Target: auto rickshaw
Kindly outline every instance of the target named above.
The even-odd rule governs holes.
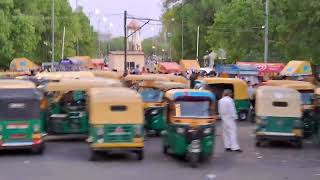
[[[162,76],[158,76],[153,74],[145,74],[139,75],[131,74],[122,78],[122,82],[126,85],[124,86],[134,89],[138,89],[138,84],[144,81],[165,81],[169,82],[170,80],[167,78]]]
[[[239,120],[245,120],[249,119],[250,116],[248,116],[250,110],[250,106],[251,106],[249,97],[248,92],[248,87],[245,81],[235,78],[226,78],[214,77],[212,78],[204,78],[197,80],[196,79],[195,87],[199,89],[199,88],[208,90],[212,92],[217,96],[217,100],[221,99],[222,98],[222,94],[225,89],[229,89],[233,91],[236,108],[236,109],[238,113]]]
[[[97,160],[99,157],[99,151],[105,151],[126,150],[137,154],[138,160],[142,160],[144,157],[144,152],[143,150],[144,146],[143,123],[144,119],[143,114],[143,103],[141,97],[136,91],[125,88],[93,88],[89,90],[89,123],[90,127],[89,136],[87,140],[89,142],[91,150],[91,160]]]
[[[112,79],[116,79],[120,80],[122,78],[123,74],[124,73],[119,72],[107,71],[99,70],[95,70],[93,71],[89,71],[91,72],[96,76],[94,77],[98,77]]]
[[[315,132],[316,124],[314,109],[315,108],[313,98],[314,100],[314,95],[315,87],[312,83],[303,81],[285,80],[272,80],[265,82],[266,85],[286,87],[294,89],[298,91],[301,95],[302,108],[303,112],[302,116],[304,127],[304,137],[309,137]]]
[[[303,127],[301,107],[301,102],[300,95],[298,91],[290,88],[275,86],[262,86],[257,89],[255,110],[256,112],[256,146],[262,146],[264,142],[277,141],[286,141],[290,142],[295,143],[297,147],[301,148],[303,144]]]
[[[154,75],[152,76],[157,76],[164,77],[168,79],[170,80],[168,81],[179,83],[188,84],[190,83],[189,80],[182,76],[178,76],[173,74],[151,74],[151,76]]]
[[[163,153],[168,154],[168,153],[180,156],[184,156],[190,163],[191,167],[197,167],[199,160],[205,159],[213,154],[215,143],[215,104],[216,102],[215,95],[209,91],[189,89],[174,89],[166,92],[165,97],[168,104],[167,119],[167,125],[166,130],[162,132],[163,138]]]
[[[58,81],[52,81],[47,84],[42,88],[45,93],[48,100],[48,115],[46,123],[46,129],[49,134],[87,134],[88,130],[88,114],[86,106],[86,95],[87,91],[91,88],[98,87],[121,87],[122,85],[120,81],[111,79],[95,78],[90,78],[72,79],[66,78],[68,79],[61,79]]]
[[[94,78],[95,76],[92,72],[86,71],[71,71],[67,72],[43,72],[36,75],[35,77],[39,79],[56,80],[58,80],[64,78],[74,79],[85,78],[89,79],[90,78]]]
[[[40,101],[42,97],[42,93],[38,90],[32,82],[20,80],[0,80],[0,107],[1,105],[0,114],[0,149],[31,149],[32,152],[40,154],[43,153],[45,147],[44,140],[45,133],[43,127],[43,122],[40,116]]]
[[[165,129],[166,123],[166,104],[164,101],[164,93],[169,90],[172,89],[179,89],[188,88],[187,84],[171,82],[159,81],[147,81],[139,83],[139,87],[138,92],[139,92],[144,102],[145,125],[145,128],[147,132],[154,131],[156,135],[160,135],[161,131]]]

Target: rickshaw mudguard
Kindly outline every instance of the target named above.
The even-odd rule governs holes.
[[[168,133],[164,138],[164,144],[168,145],[172,150],[174,154],[179,155],[185,155],[187,154],[189,145],[187,141],[187,136],[186,138],[185,134],[180,134],[176,132],[175,128],[171,126],[171,127],[168,128]],[[205,156],[209,156],[213,153],[215,145],[215,128],[213,128],[213,130],[212,134],[205,136],[201,138],[201,154]]]
[[[235,103],[236,109],[238,112],[242,110],[249,110],[250,108],[250,101],[248,99],[238,100],[240,99],[235,99]]]
[[[205,156],[209,156],[213,153],[215,146],[215,139],[214,135],[209,135],[211,136],[207,136],[202,139],[201,144],[201,153]]]

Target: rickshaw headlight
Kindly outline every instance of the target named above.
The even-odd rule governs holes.
[[[35,132],[39,132],[40,130],[40,125],[36,124],[34,125],[33,126],[33,131]]]
[[[159,110],[157,109],[153,109],[155,110],[152,110],[150,114],[153,115],[157,115],[159,112]]]
[[[199,149],[200,147],[200,140],[193,140],[191,143],[191,148],[194,149]]]
[[[97,128],[97,135],[100,136],[104,134],[104,130],[103,127],[99,127],[101,128]]]
[[[203,132],[205,134],[210,134],[212,132],[212,128],[205,128]]]
[[[142,136],[142,126],[140,125],[135,125],[135,136],[138,137]]]
[[[177,133],[182,134],[186,133],[185,132],[185,130],[186,129],[179,127],[176,129]]]

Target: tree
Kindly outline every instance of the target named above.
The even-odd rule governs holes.
[[[255,0],[235,0],[229,4],[225,6],[222,10],[217,13],[214,24],[209,28],[208,35],[206,38],[211,48],[216,51],[221,48],[225,49],[227,51],[230,63],[234,63],[235,60],[252,57],[262,57],[263,49],[263,32],[264,32],[262,28],[264,20],[263,6],[262,3]]]
[[[7,68],[11,60],[16,57],[20,57],[24,56],[33,60],[37,63],[48,61],[51,57],[50,53],[52,40],[51,35],[51,6],[52,0],[34,0],[30,1],[12,0],[0,0],[0,47],[1,45],[0,54],[0,68]],[[63,27],[66,27],[65,52],[65,56],[73,56],[77,54],[77,48],[79,44],[80,53],[78,54],[94,56],[95,54],[97,34],[93,30],[88,19],[83,12],[73,12],[67,0],[55,0],[55,50],[55,59],[58,60],[61,58],[62,42]]]

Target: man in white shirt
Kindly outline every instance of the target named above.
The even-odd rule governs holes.
[[[234,101],[232,98],[232,91],[228,89],[225,89],[223,93],[223,98],[220,99],[218,103],[218,108],[219,114],[222,120],[223,136],[224,146],[226,151],[242,152],[242,151],[239,146],[238,142],[237,133],[237,126],[235,121],[236,121],[238,117]]]

